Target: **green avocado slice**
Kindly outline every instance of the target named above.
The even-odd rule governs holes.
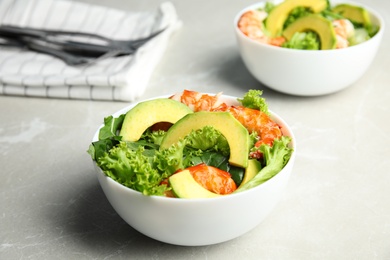
[[[188,170],[184,170],[180,172],[175,174],[174,174],[168,178],[169,183],[172,188],[173,193],[179,198],[193,199],[200,198],[212,198],[224,196],[222,195],[211,192],[203,187],[196,181]]]
[[[255,175],[259,173],[262,167],[260,162],[258,160],[254,159],[249,159],[247,168],[245,170],[244,177],[240,185],[241,186],[243,185],[252,179]]]
[[[332,23],[328,20],[320,15],[312,14],[313,15],[308,15],[300,18],[295,21],[288,26],[283,32],[283,36],[288,40],[290,40],[296,32],[312,31],[316,33],[320,38],[321,50],[335,49],[337,41],[335,32]]]
[[[134,107],[126,113],[124,121],[120,132],[120,136],[122,136],[122,140],[127,141],[137,141],[145,131],[145,130],[156,123],[163,122],[168,122],[173,124],[186,115],[193,112],[189,107],[182,103],[168,98],[161,98],[157,99],[141,102]]]
[[[275,37],[279,35],[282,31],[284,24],[292,10],[297,7],[303,7],[310,8],[314,13],[318,13],[324,10],[328,6],[327,0],[286,0],[272,9],[268,16],[266,20],[266,30],[270,33],[271,37]]]
[[[370,32],[371,28],[372,28],[372,24],[369,12],[364,8],[362,7],[349,4],[339,4],[332,9],[332,12],[337,13],[348,19],[354,23],[361,24]]]
[[[246,168],[248,163],[249,145],[249,134],[247,129],[232,115],[228,112],[217,112],[202,111],[188,114],[175,123],[167,132],[161,143],[160,149],[165,149],[176,143],[194,130],[200,129],[206,126],[212,126],[224,136],[228,142],[230,149],[229,163],[235,166]]]

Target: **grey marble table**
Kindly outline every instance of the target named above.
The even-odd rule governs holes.
[[[390,33],[386,32],[378,54],[369,70],[361,79],[346,90],[330,95],[310,98],[290,96],[275,92],[258,83],[247,71],[239,56],[233,32],[233,19],[237,11],[254,2],[247,0],[234,1],[172,0],[184,25],[173,37],[164,56],[155,71],[143,98],[176,92],[185,88],[240,96],[250,88],[263,89],[270,107],[290,124],[297,138],[298,149],[295,167],[288,187],[281,201],[266,220],[253,230],[241,237],[225,243],[201,247],[179,247],[155,241],[139,233],[126,224],[115,212],[106,199],[97,181],[90,158],[86,152],[92,136],[104,117],[128,104],[120,102],[78,101],[0,96],[0,259],[390,259]],[[154,10],[161,1],[84,0],[90,2],[128,10]],[[381,0],[360,0],[381,12],[387,24],[390,20],[390,2]]]

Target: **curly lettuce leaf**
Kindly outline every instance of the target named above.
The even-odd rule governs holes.
[[[156,151],[155,166],[162,172],[164,172],[169,176],[178,170],[186,168],[188,163],[186,162],[184,152],[185,144],[186,144],[184,140],[182,140],[177,143],[170,146],[169,148]]]
[[[180,165],[182,153],[180,151],[180,147],[170,149],[161,153],[157,150],[153,149],[146,149],[145,146],[140,145],[135,142],[127,142],[121,141],[118,145],[114,147],[97,160],[97,164],[107,176],[120,183],[145,195],[163,195],[169,188],[165,185],[160,185],[163,180],[169,176],[175,171],[178,164]]]
[[[142,135],[140,139],[144,140],[147,142],[149,142],[155,144],[160,145],[166,133],[167,132],[162,130],[154,131],[146,130]]]
[[[164,185],[159,185],[166,175],[160,173],[154,166],[154,156],[146,156],[144,147],[140,146],[135,149],[130,149],[126,142],[122,141],[103,156],[99,158],[97,162],[99,166],[107,176],[124,185],[137,191],[141,192],[145,195],[163,195],[168,188]]]
[[[308,50],[319,50],[320,48],[320,41],[317,34],[313,32],[309,31],[307,32],[296,32],[290,40],[284,43],[283,43],[282,47],[293,49]]]
[[[238,101],[245,107],[259,110],[269,115],[268,106],[265,100],[266,99],[262,97],[263,92],[260,90],[249,90],[248,92],[244,94],[243,98],[238,98]]]
[[[274,140],[272,147],[264,144],[257,148],[263,153],[263,159],[265,165],[255,177],[237,189],[235,192],[238,192],[247,190],[257,186],[265,182],[273,177],[282,170],[289,160],[292,154],[293,149],[288,146],[291,141],[291,137],[286,136],[282,136],[281,138]]]
[[[194,131],[193,131],[185,137],[186,145],[194,149],[205,151],[214,151],[219,152],[226,156],[230,154],[230,148],[228,143],[225,137],[217,130],[211,126],[206,126],[202,128]]]

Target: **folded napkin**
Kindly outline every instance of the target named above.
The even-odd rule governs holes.
[[[119,40],[143,38],[160,29],[167,28],[163,32],[139,48],[135,54],[99,60],[93,64],[81,66],[69,66],[61,60],[52,56],[35,52],[0,46],[0,94],[57,98],[102,100],[125,101],[133,101],[142,95],[147,87],[149,79],[165,50],[171,35],[180,25],[174,6],[169,2],[162,3],[155,12],[130,12],[73,1],[59,0],[0,0],[0,24],[47,29],[88,32]]]

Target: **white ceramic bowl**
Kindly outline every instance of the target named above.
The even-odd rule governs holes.
[[[332,6],[339,3],[349,3],[362,6],[368,10],[371,15],[373,23],[380,26],[378,33],[368,41],[348,48],[332,50],[297,50],[278,47],[257,42],[244,35],[238,28],[237,24],[242,14],[249,10],[252,10],[264,6],[265,2],[261,2],[250,6],[244,9],[238,13],[234,20],[235,32],[238,43],[240,53],[244,63],[251,74],[258,80],[266,86],[277,91],[289,94],[303,96],[315,96],[333,93],[341,90],[351,85],[364,75],[371,64],[376,54],[383,35],[385,26],[383,18],[375,11],[368,7],[359,3],[348,1],[339,0],[337,1],[331,1]],[[275,1],[276,4],[282,1]]]
[[[183,199],[154,196],[146,196],[120,184],[105,175],[98,166],[94,164],[100,184],[108,200],[119,215],[133,228],[147,236],[166,243],[187,246],[197,246],[215,244],[230,240],[240,236],[254,228],[269,214],[278,201],[288,181],[295,159],[295,138],[289,126],[277,115],[272,113],[273,118],[282,128],[284,135],[291,136],[293,140],[291,146],[294,150],[291,158],[283,170],[271,179],[255,188],[235,194],[222,197],[206,199]],[[114,118],[124,114],[135,105],[131,105],[113,114]],[[236,97],[222,96],[228,104],[237,104]],[[92,141],[98,140],[98,130]]]

